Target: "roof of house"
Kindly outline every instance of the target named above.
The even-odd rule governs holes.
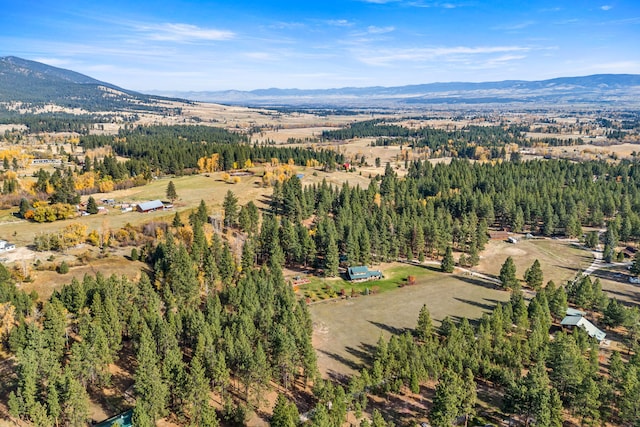
[[[349,267],[347,271],[347,275],[349,280],[362,279],[368,279],[374,277],[382,277],[382,273],[377,270],[370,270],[365,266],[356,266],[354,267]]]
[[[354,275],[365,274],[369,272],[368,267],[366,266],[355,266],[353,267],[349,267],[349,273],[350,275]]]
[[[573,326],[580,327],[586,331],[588,335],[595,338],[599,341],[605,340],[606,333],[597,328],[595,325],[585,318],[581,316],[571,316],[568,315],[561,321],[561,325],[566,326]]]
[[[579,310],[574,308],[568,307],[566,310],[566,315],[569,316],[582,316],[586,315],[586,312],[582,311]]]
[[[139,203],[138,206],[140,210],[144,211],[163,208],[164,206],[162,202],[163,201],[157,200],[147,202]]]
[[[100,423],[95,425],[95,427],[110,427],[115,425],[120,427],[132,427],[133,425],[132,420],[133,410],[129,410],[127,411],[103,421]]]

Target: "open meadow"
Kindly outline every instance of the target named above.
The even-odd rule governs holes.
[[[558,285],[574,278],[579,271],[584,271],[593,261],[592,253],[578,245],[577,241],[560,239],[522,239],[518,238],[518,242],[514,244],[503,241],[493,240],[488,243],[485,249],[480,255],[480,264],[472,270],[498,278],[501,267],[507,257],[511,256],[516,266],[518,279],[523,279],[526,269],[530,267],[537,258],[540,263],[545,283],[552,279]]]
[[[431,267],[423,267],[425,273],[416,279],[416,285],[404,287],[387,292],[354,298],[340,299],[311,305],[310,310],[314,326],[313,342],[317,352],[318,364],[321,374],[326,377],[341,377],[353,374],[366,365],[369,356],[381,335],[387,340],[391,334],[398,334],[415,327],[421,307],[426,304],[436,325],[448,315],[455,320],[462,318],[477,319],[484,313],[491,311],[497,302],[507,301],[510,294],[491,283],[475,277],[440,273]],[[375,286],[375,282],[368,282],[368,286]]]

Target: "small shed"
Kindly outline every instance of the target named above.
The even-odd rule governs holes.
[[[139,203],[137,207],[138,212],[146,213],[147,212],[151,212],[164,209],[164,205],[161,200],[155,200],[147,202]]]
[[[367,266],[355,266],[347,268],[347,277],[349,281],[364,281],[382,279],[382,273],[377,270],[369,270]]]

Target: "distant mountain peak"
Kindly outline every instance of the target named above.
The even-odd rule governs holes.
[[[157,98],[124,89],[112,84],[98,80],[77,72],[13,56],[0,57],[0,101],[5,103],[18,102],[35,105],[52,104],[72,108],[78,108],[88,111],[126,111],[159,110],[165,108],[148,104],[156,102]]]

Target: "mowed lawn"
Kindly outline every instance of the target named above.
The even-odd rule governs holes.
[[[426,303],[436,326],[446,315],[456,319],[463,317],[478,319],[483,313],[491,311],[498,301],[508,301],[510,294],[497,288],[492,284],[477,278],[463,275],[452,275],[426,269],[427,273],[417,278],[417,284],[373,295],[337,300],[311,305],[310,310],[314,326],[313,342],[317,352],[319,370],[324,377],[350,375],[365,365],[380,336],[388,339],[391,334],[414,328],[421,308]]]

